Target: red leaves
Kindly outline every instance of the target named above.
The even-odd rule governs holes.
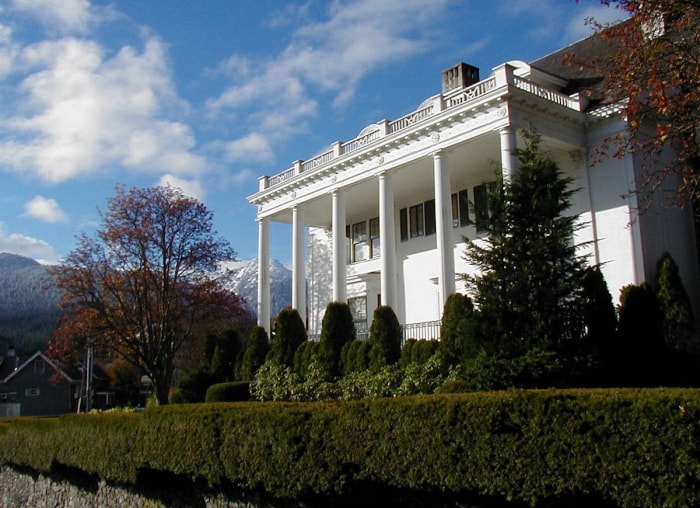
[[[95,238],[82,237],[77,247],[57,271],[59,285],[65,292],[64,302],[70,317],[63,322],[52,344],[54,353],[67,359],[74,358],[86,339],[101,344],[135,364],[143,366],[156,385],[160,399],[166,398],[172,375],[175,355],[183,343],[198,335],[209,325],[225,323],[229,327],[235,327],[243,314],[241,301],[223,288],[216,278],[219,262],[234,258],[234,253],[226,241],[216,238],[212,230],[212,215],[202,204],[169,187],[124,190],[117,186],[114,197],[109,199],[107,212],[102,215],[102,225]]]
[[[660,179],[672,174],[681,175],[685,183],[678,191],[679,202],[689,198],[700,199],[700,177],[696,165],[688,162],[700,158],[700,147],[696,132],[700,102],[700,32],[697,27],[700,20],[700,3],[695,0],[602,0],[602,4],[615,6],[631,15],[630,20],[606,28],[595,22],[590,23],[602,30],[599,36],[621,48],[603,62],[587,62],[587,65],[597,68],[606,79],[604,94],[610,101],[624,105],[630,143],[620,144],[616,155],[622,156],[632,151],[645,151],[649,171],[657,173],[649,178],[657,186]],[[645,138],[641,131],[649,125],[656,130],[652,139]],[[658,156],[669,147],[676,155],[670,160]],[[575,55],[566,55],[564,61],[572,65],[579,65]]]

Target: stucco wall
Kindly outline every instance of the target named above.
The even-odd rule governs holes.
[[[26,472],[3,466],[0,470],[0,506],[7,508],[25,507],[38,508],[55,508],[60,507],[83,508],[124,508],[147,507],[151,508],[168,507],[185,507],[196,506],[204,508],[256,508],[261,507],[274,508],[275,504],[255,498],[247,499],[237,499],[216,494],[202,492],[193,487],[190,482],[172,481],[148,486],[141,489],[130,489],[107,483],[80,473],[68,473],[51,477]]]

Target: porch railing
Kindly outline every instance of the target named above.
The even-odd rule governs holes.
[[[402,345],[409,339],[439,340],[441,331],[441,320],[435,321],[411,323],[401,325],[403,334]],[[368,327],[356,327],[356,338],[360,340],[368,340],[370,331]],[[320,337],[320,331],[314,331],[307,334],[309,340],[319,341]]]

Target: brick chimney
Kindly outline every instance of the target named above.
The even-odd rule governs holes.
[[[442,74],[442,94],[446,93],[456,89],[462,89],[472,85],[480,81],[479,72],[479,68],[463,63],[459,63],[441,72]]]

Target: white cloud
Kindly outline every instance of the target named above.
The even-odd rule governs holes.
[[[428,2],[421,0],[358,0],[349,2],[332,2],[326,21],[307,24],[296,30],[288,46],[276,58],[254,63],[236,55],[225,61],[224,66],[234,80],[233,84],[217,98],[209,102],[208,106],[213,113],[228,112],[239,112],[252,104],[256,105],[254,112],[249,114],[247,121],[256,125],[256,130],[269,139],[280,139],[305,129],[305,120],[316,114],[318,106],[311,93],[319,91],[333,93],[338,105],[351,100],[360,81],[369,73],[385,65],[428,50],[433,42],[431,36],[435,19],[444,12],[447,0],[435,0]]]
[[[63,33],[83,33],[87,32],[91,19],[90,4],[89,0],[13,0],[12,3],[15,10],[23,12],[32,16],[48,28]]]
[[[206,193],[200,181],[183,179],[171,174],[166,174],[161,177],[158,183],[159,186],[168,186],[179,189],[186,195],[195,199],[201,202],[203,202],[206,197]]]
[[[239,185],[248,181],[256,177],[256,173],[249,169],[243,169],[235,173],[229,175],[229,180],[236,185]]]
[[[52,247],[45,241],[20,234],[14,234],[6,235],[2,229],[2,225],[0,222],[0,252],[6,252],[16,254],[35,259],[42,262],[51,263],[56,263],[58,260],[58,256]]]
[[[590,6],[583,9],[577,17],[571,19],[568,25],[567,34],[573,39],[581,39],[591,35],[593,32],[593,27],[586,22],[591,18],[602,25],[611,24],[618,22],[629,16],[620,9],[613,7],[599,5],[597,6]]]
[[[12,70],[14,61],[19,51],[18,45],[13,40],[13,32],[11,27],[0,23],[0,78],[3,78],[9,74]]]
[[[269,162],[274,162],[274,154],[267,139],[262,135],[258,133],[252,133],[242,138],[227,143],[225,150],[228,161]]]
[[[183,174],[199,173],[205,166],[204,159],[191,152],[195,145],[194,135],[188,125],[167,118],[175,112],[181,112],[185,106],[176,95],[167,63],[165,49],[159,39],[152,37],[146,40],[142,51],[126,45],[110,58],[99,44],[84,39],[66,38],[46,41],[26,47],[22,53],[23,64],[34,70],[19,85],[24,99],[14,116],[5,121],[5,127],[15,131],[15,139],[5,138],[0,144],[0,163],[7,167],[35,173],[45,181],[60,182],[85,174],[102,171],[115,164],[130,168],[158,173],[168,171]]]
[[[64,211],[60,207],[56,200],[37,195],[24,205],[25,215],[31,217],[50,223],[65,222],[69,219],[68,218]]]

